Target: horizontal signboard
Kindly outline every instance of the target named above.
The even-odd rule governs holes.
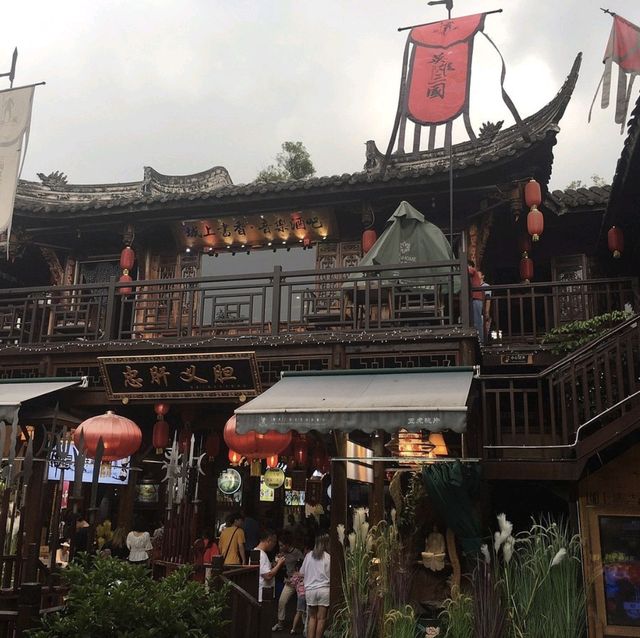
[[[230,398],[237,397],[253,398],[261,392],[260,380],[254,352],[233,352],[229,353],[211,353],[184,355],[165,355],[97,357],[108,397],[115,400],[124,399]]]

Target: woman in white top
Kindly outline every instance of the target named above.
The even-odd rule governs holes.
[[[153,548],[149,533],[146,531],[135,531],[135,530],[128,533],[126,540],[126,545],[129,551],[128,561],[133,564],[139,564],[146,565],[149,559],[149,553]]]
[[[330,598],[330,556],[327,551],[329,544],[329,536],[325,534],[317,537],[313,551],[308,553],[305,557],[300,572],[304,579],[308,615],[307,624],[307,638],[323,638]]]

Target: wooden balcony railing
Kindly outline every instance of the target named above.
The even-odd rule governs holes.
[[[244,334],[277,334],[323,330],[382,330],[394,327],[414,327],[469,326],[469,291],[465,257],[455,261],[412,265],[284,272],[279,266],[270,273],[183,279],[136,281],[128,285],[115,282],[59,287],[15,289],[0,291],[0,344],[15,345],[76,340],[94,341],[145,338],[175,338]]]
[[[275,335],[315,331],[382,331],[392,329],[420,329],[424,335],[433,330],[470,327],[469,282],[464,254],[460,260],[424,264],[284,272],[279,266],[269,273],[179,279],[136,281],[126,285],[116,282],[59,287],[6,289],[0,291],[0,345],[19,345],[80,340],[91,341],[143,339],[173,339],[241,335]],[[637,309],[638,283],[633,277],[576,281],[490,286],[492,323],[488,345],[536,342],[549,330],[568,321],[592,316],[631,305]]]
[[[520,343],[536,343],[551,329],[576,320],[583,320],[615,310],[624,310],[627,304],[638,310],[638,279],[627,277],[625,278],[578,280],[555,282],[538,282],[525,284],[489,286],[481,289],[491,294],[490,311],[491,323],[487,345],[494,345]]]
[[[639,318],[635,316],[537,375],[484,375],[480,376],[482,405],[483,441],[487,458],[574,458],[580,442],[640,403],[640,337]]]

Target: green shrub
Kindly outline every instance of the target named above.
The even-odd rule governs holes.
[[[633,313],[625,311],[614,311],[596,316],[590,319],[570,322],[562,325],[548,332],[542,339],[543,345],[550,345],[553,353],[559,355],[567,354],[579,348],[589,342],[600,337],[620,323],[630,318]]]
[[[160,581],[152,581],[146,568],[110,558],[95,558],[84,556],[65,570],[65,579],[70,588],[64,611],[44,617],[41,627],[29,632],[30,638],[92,638],[96,636],[110,636],[122,638],[174,638],[181,637],[198,638],[222,636],[224,628],[223,611],[226,604],[226,591],[208,593],[202,584],[190,580],[190,569],[187,565]]]

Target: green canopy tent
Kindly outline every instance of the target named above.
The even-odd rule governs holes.
[[[423,214],[406,201],[402,201],[398,207],[388,220],[384,231],[373,246],[361,260],[359,266],[391,265],[415,265],[456,260],[452,247],[441,230],[435,225],[426,220]],[[380,277],[394,282],[409,289],[419,291],[437,284],[441,287],[449,285],[451,278],[451,269],[446,266],[427,266],[406,271],[406,278],[402,278],[402,270],[380,270]],[[459,277],[455,277],[453,288],[456,293],[459,289]],[[439,273],[443,273],[441,277],[433,277]]]

